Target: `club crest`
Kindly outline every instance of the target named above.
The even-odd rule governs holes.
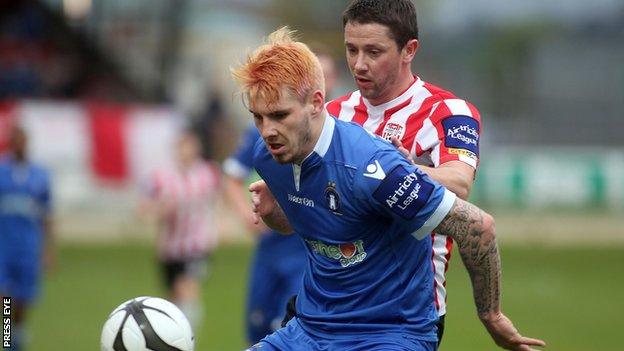
[[[341,215],[340,210],[340,198],[338,193],[336,190],[336,183],[331,181],[330,181],[325,189],[324,193],[327,204],[331,212],[337,215]]]
[[[387,123],[384,128],[382,133],[382,137],[387,140],[391,140],[391,137],[396,137],[400,140],[402,137],[404,133],[404,128],[401,124],[395,123]]]

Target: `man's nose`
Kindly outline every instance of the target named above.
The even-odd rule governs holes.
[[[273,137],[277,135],[276,123],[269,118],[264,118],[261,125],[260,132],[263,138],[265,139],[271,137]]]
[[[365,57],[361,52],[360,54],[358,54],[355,60],[354,67],[354,71],[359,72],[366,72],[368,69],[368,64]]]

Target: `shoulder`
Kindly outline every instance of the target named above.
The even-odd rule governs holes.
[[[428,90],[431,94],[430,100],[431,110],[429,115],[434,123],[450,116],[465,116],[480,122],[480,114],[477,108],[468,100],[458,97],[452,92],[429,83],[425,82],[423,88]]]
[[[327,110],[330,115],[337,118],[340,117],[340,113],[343,109],[348,108],[353,108],[360,104],[361,95],[359,91],[355,91],[350,93],[333,100],[329,101],[326,105]]]
[[[374,155],[379,152],[385,150],[394,150],[394,148],[389,142],[377,135],[366,130],[361,126],[354,122],[347,122],[336,119],[336,139],[335,144],[342,152],[346,161],[359,167]]]

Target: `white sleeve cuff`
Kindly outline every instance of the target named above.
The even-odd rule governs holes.
[[[223,163],[223,170],[225,174],[232,177],[240,179],[246,179],[249,175],[251,173],[251,169],[242,164],[234,158],[227,158]]]
[[[456,195],[452,192],[445,188],[445,192],[442,200],[435,211],[423,225],[423,226],[411,234],[419,240],[420,240],[431,233],[441,222],[446,216],[449,212],[456,200]]]

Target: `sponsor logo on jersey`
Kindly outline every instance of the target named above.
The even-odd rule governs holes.
[[[389,142],[392,137],[396,137],[400,140],[402,137],[404,132],[404,128],[401,124],[395,123],[387,123],[384,128],[382,133],[382,137],[387,140],[388,140]]]
[[[442,123],[445,135],[444,139],[445,147],[449,148],[466,150],[471,152],[473,155],[478,156],[479,152],[479,127],[478,123],[474,118],[467,116],[452,116],[443,120]]]
[[[386,175],[379,162],[379,161],[375,160],[374,163],[368,165],[366,169],[366,173],[362,174],[366,177],[367,177],[375,179],[382,180],[386,177]]]
[[[340,211],[340,198],[338,193],[336,190],[336,183],[330,181],[325,189],[324,194],[327,201],[327,204],[331,212],[337,215],[341,215]]]
[[[309,207],[314,207],[315,205],[313,200],[303,197],[296,196],[289,193],[288,196],[288,201],[304,206]]]
[[[380,184],[373,194],[374,198],[383,204],[394,213],[406,219],[411,219],[425,206],[429,199],[434,188],[433,184],[425,180],[418,174],[414,171],[408,171],[403,165],[399,165],[394,168]]]
[[[328,244],[321,242],[321,241],[305,239],[305,240],[312,250],[315,253],[328,258],[333,259],[338,261],[342,267],[347,267],[362,262],[367,256],[363,246],[363,240],[358,240],[351,243],[344,243],[336,245]]]
[[[448,151],[449,154],[452,154],[466,156],[473,159],[477,159],[477,156],[472,152],[468,150],[452,148],[449,148]]]

